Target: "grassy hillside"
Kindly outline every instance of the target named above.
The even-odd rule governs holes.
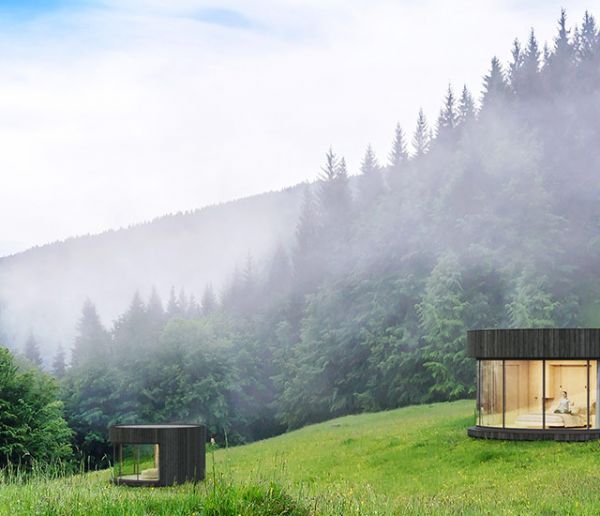
[[[161,489],[135,489],[108,485],[108,471],[54,480],[37,480],[25,485],[7,484],[0,487],[0,510],[8,514],[192,514],[264,514],[273,513],[294,514],[323,513],[387,514],[393,512],[420,514],[430,513],[595,514],[600,510],[600,443],[517,443],[472,440],[466,436],[466,426],[473,421],[473,401],[410,407],[388,412],[345,417],[243,447],[208,453],[208,480],[195,488],[191,485]]]

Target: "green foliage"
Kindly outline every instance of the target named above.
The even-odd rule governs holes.
[[[510,303],[506,306],[511,327],[516,328],[536,328],[553,327],[555,324],[554,314],[557,308],[558,304],[545,289],[546,279],[542,277],[533,277],[530,271],[525,270],[517,279],[515,283],[515,288],[510,298]]]
[[[36,369],[20,370],[7,348],[0,347],[0,467],[10,462],[20,464],[27,468],[35,461],[42,463],[70,460],[72,452],[70,444],[71,432],[63,418],[63,406],[57,396],[57,386],[54,380]]]
[[[98,455],[106,450],[101,436],[111,421],[197,420],[207,422],[219,440],[243,442],[340,415],[474,396],[474,363],[465,356],[465,333],[469,328],[574,325],[598,319],[600,246],[598,232],[600,186],[592,171],[600,169],[598,111],[600,39],[594,19],[587,13],[581,26],[570,37],[563,12],[559,21],[554,49],[541,53],[533,30],[526,44],[515,43],[507,73],[496,57],[483,81],[483,96],[478,107],[466,87],[458,100],[449,86],[434,135],[420,109],[410,158],[401,127],[396,127],[389,167],[380,166],[369,146],[356,179],[350,177],[344,160],[330,149],[316,184],[306,186],[292,246],[280,246],[266,264],[249,259],[235,269],[219,303],[210,287],[205,290],[200,311],[193,299],[172,289],[165,314],[156,292],[145,306],[138,295],[109,332],[103,329],[92,306],[84,310],[73,355],[73,366],[64,381],[65,400],[80,448]]]
[[[468,306],[461,283],[461,270],[456,256],[448,254],[440,258],[428,279],[422,301],[417,307],[424,336],[425,345],[423,349],[424,366],[431,374],[434,382],[429,391],[430,400],[460,399],[474,394],[474,370],[473,361],[466,356],[466,318]]]

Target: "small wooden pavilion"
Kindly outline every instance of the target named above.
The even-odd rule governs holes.
[[[115,469],[113,479],[115,483],[133,486],[166,486],[188,482],[196,482],[205,479],[205,462],[206,426],[194,424],[159,424],[157,425],[117,425],[109,428],[109,440],[113,446],[113,462]]]

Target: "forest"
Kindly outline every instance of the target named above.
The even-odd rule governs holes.
[[[154,291],[147,299],[132,291],[129,308],[105,328],[92,299],[83,305],[74,342],[65,344],[54,359],[51,374],[38,371],[42,363],[35,335],[30,336],[23,353],[32,370],[5,352],[0,356],[0,382],[10,382],[11,389],[33,389],[26,398],[43,406],[60,432],[51,433],[56,442],[44,448],[63,458],[66,444],[72,440],[77,454],[97,465],[107,460],[106,428],[115,422],[204,421],[219,442],[244,443],[338,416],[475,396],[475,363],[465,355],[465,335],[468,328],[584,326],[600,324],[600,145],[600,30],[589,12],[572,30],[562,11],[554,41],[542,46],[532,30],[526,42],[514,41],[511,61],[504,64],[494,57],[483,79],[481,94],[449,84],[437,120],[428,120],[421,110],[413,132],[397,125],[388,156],[378,158],[368,145],[358,175],[350,175],[344,159],[329,148],[314,182],[305,185],[295,233],[264,262],[249,256],[232,271],[227,286],[219,291],[208,283],[203,292],[191,292],[187,285],[174,285],[167,300]],[[25,432],[19,437],[20,449],[36,455]],[[0,436],[10,428],[5,411],[0,410]],[[47,436],[42,423],[23,423]],[[32,418],[32,414],[14,414],[14,420]],[[33,387],[22,387],[27,374]]]

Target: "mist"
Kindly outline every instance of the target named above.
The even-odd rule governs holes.
[[[62,376],[67,416],[77,422],[78,442],[97,458],[106,452],[106,442],[97,437],[111,421],[187,420],[204,421],[215,434],[238,444],[341,415],[472,397],[475,392],[475,367],[464,351],[468,328],[593,326],[600,324],[600,245],[600,184],[596,178],[600,165],[600,31],[589,12],[576,22],[561,14],[546,47],[533,30],[497,58],[490,55],[479,85],[471,89],[462,82],[436,86],[445,91],[435,116],[413,104],[416,119],[389,132],[386,152],[377,152],[367,139],[351,151],[361,159],[346,160],[345,146],[323,141],[321,160],[307,184],[185,214],[164,217],[144,225],[42,247],[0,260],[0,318],[5,336],[18,347],[32,331],[40,342],[48,369],[57,344],[73,348],[73,360]],[[105,393],[114,385],[122,386],[116,401]],[[187,292],[179,298],[170,295],[171,288]],[[86,420],[89,407],[94,407],[94,417]]]
[[[266,259],[278,245],[290,246],[301,197],[301,188],[295,187],[279,192],[269,193],[234,202],[162,217],[144,224],[96,235],[78,237],[32,249],[28,251],[0,259],[0,323],[5,343],[15,350],[21,350],[30,333],[36,337],[47,366],[59,346],[68,352],[73,345],[77,323],[85,300],[90,298],[96,304],[102,321],[108,327],[127,307],[136,291],[146,300],[154,287],[165,302],[172,287],[178,293],[182,289],[199,299],[207,284],[211,284],[217,294],[224,288],[236,265],[242,266],[249,255],[259,263]]]

